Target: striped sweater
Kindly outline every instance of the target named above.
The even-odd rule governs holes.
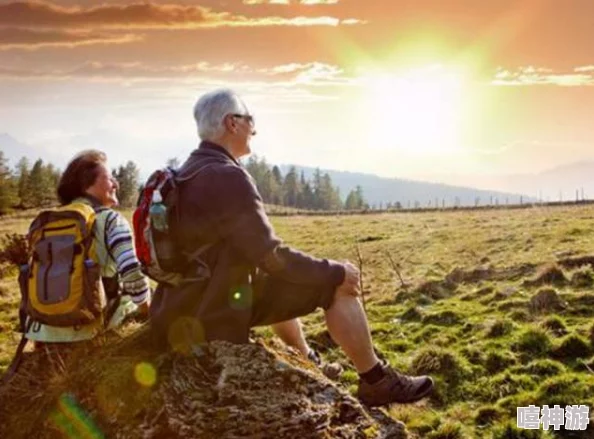
[[[134,310],[136,305],[146,302],[150,297],[150,290],[148,280],[141,271],[140,265],[135,253],[131,229],[127,220],[119,213],[111,209],[106,209],[99,212],[96,217],[94,237],[97,257],[101,270],[101,277],[114,277],[117,273],[121,286],[122,301],[119,309],[113,314],[121,320],[122,316]],[[33,324],[27,334],[27,339],[45,342],[70,342],[88,340],[93,338],[103,330],[104,324],[99,318],[96,322],[79,327],[56,327],[37,323]],[[91,204],[89,200],[82,198],[73,201]],[[111,320],[109,327],[113,327],[115,319]],[[132,300],[125,300],[128,295]],[[104,298],[104,304],[108,300]]]
[[[140,304],[146,301],[149,293],[149,284],[147,279],[141,271],[139,262],[136,256],[130,226],[127,220],[119,213],[110,209],[99,213],[97,218],[96,233],[97,242],[96,246],[99,262],[103,269],[102,276],[107,277],[112,277],[118,274],[122,285],[122,293],[130,296],[135,304]]]

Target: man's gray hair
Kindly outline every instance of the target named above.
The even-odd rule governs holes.
[[[218,89],[205,94],[199,98],[194,107],[194,116],[197,126],[199,136],[201,140],[211,140],[216,139],[224,133],[225,128],[223,122],[226,115],[235,113],[242,114],[247,112],[246,106],[236,93],[229,89]]]

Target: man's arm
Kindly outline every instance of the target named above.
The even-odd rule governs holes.
[[[338,286],[343,282],[345,275],[344,267],[338,262],[316,258],[282,244],[276,235],[264,210],[262,199],[248,174],[240,168],[229,168],[213,177],[210,182],[211,194],[216,199],[213,215],[221,236],[226,239],[253,264],[274,275],[296,284]]]

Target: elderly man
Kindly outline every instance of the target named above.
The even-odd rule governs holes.
[[[284,245],[275,234],[264,210],[262,200],[252,179],[237,160],[250,153],[250,141],[255,132],[254,119],[239,96],[230,90],[216,90],[202,96],[195,105],[194,114],[201,143],[180,169],[180,180],[188,178],[179,191],[177,218],[177,242],[186,254],[194,254],[198,248],[208,246],[201,261],[210,276],[191,280],[178,287],[159,287],[151,306],[152,325],[172,347],[197,345],[205,340],[226,340],[239,343],[248,342],[249,328],[271,324],[284,341],[306,354],[309,349],[296,319],[319,308],[323,308],[329,333],[353,363],[360,376],[358,396],[362,402],[370,406],[379,406],[395,402],[404,403],[417,401],[430,393],[433,387],[433,380],[426,376],[410,377],[397,372],[388,365],[379,361],[374,352],[367,320],[359,299],[359,271],[350,263],[315,258]]]

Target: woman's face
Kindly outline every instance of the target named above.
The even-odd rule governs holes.
[[[107,164],[99,164],[97,177],[93,185],[87,189],[86,193],[94,197],[105,207],[112,207],[118,205],[118,200],[116,192],[119,187],[116,179],[110,173]]]

